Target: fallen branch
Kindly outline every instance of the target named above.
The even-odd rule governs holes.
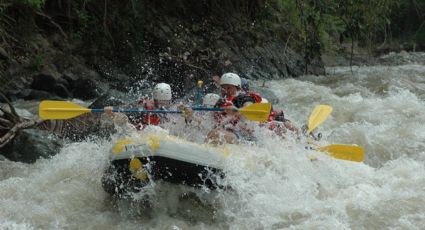
[[[0,128],[2,131],[2,133],[7,132],[2,136],[0,138],[0,148],[4,146],[12,140],[20,129],[24,129],[29,128],[36,125],[42,122],[37,120],[32,120],[22,119],[16,112],[16,111],[8,99],[0,91],[0,97],[5,101],[8,108],[4,108],[0,107],[1,114],[0,121]]]
[[[0,110],[2,110],[5,114],[5,115],[9,117],[12,122],[16,122],[14,123],[21,121],[20,117],[19,116],[9,100],[8,99],[4,94],[0,92],[0,96],[6,103],[9,107],[10,111],[6,111],[4,108],[3,110],[0,106]]]
[[[28,120],[30,121],[25,121],[14,125],[13,128],[8,131],[4,136],[0,138],[0,148],[4,146],[8,143],[15,137],[17,133],[20,129],[24,129],[37,125],[39,122],[35,120]]]
[[[48,19],[51,23],[52,24],[58,29],[65,38],[69,38],[68,37],[61,27],[60,25],[55,22],[54,21],[51,17],[39,11],[37,11],[36,14],[37,14]]]
[[[0,124],[6,127],[10,127],[9,128],[13,126],[13,123],[10,121],[6,119],[0,117]]]

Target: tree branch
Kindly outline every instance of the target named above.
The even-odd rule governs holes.
[[[11,112],[5,111],[3,108],[2,111],[11,117],[12,121],[17,122],[21,121],[20,120],[20,118],[13,106],[12,107],[11,103],[4,94],[0,92],[0,96],[6,103],[9,107],[10,111]]]
[[[37,14],[48,19],[61,33],[65,38],[69,38],[68,37],[61,27],[60,25],[55,22],[54,21],[51,17],[39,11],[37,11],[36,14]]]
[[[25,121],[14,125],[14,127],[7,132],[4,136],[0,138],[0,148],[4,146],[8,143],[16,136],[17,132],[21,129],[25,129],[33,126],[39,123],[35,120],[31,120],[29,121]]]

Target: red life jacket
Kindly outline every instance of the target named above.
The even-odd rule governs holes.
[[[234,106],[232,101],[236,97],[232,96],[228,96],[228,97],[223,98],[218,101],[216,105],[219,108],[225,108]],[[228,115],[224,112],[214,112],[213,116],[215,121],[219,124],[222,124],[225,119],[225,117]]]
[[[274,110],[269,114],[268,121],[277,121],[284,122],[287,120],[284,118],[284,114],[283,110]]]
[[[235,96],[228,96],[224,98],[226,102],[220,103],[217,105],[221,108],[224,108],[230,106],[234,106],[238,108],[242,107],[246,102],[257,103],[261,103],[262,99],[262,97],[258,94],[254,92],[252,92],[246,93],[242,92]]]
[[[262,98],[258,93],[251,91],[250,90],[247,94],[255,100],[255,103],[261,103],[262,99]]]
[[[224,98],[225,100],[220,103],[216,105],[220,108],[224,108],[233,106],[237,107],[241,107],[247,102],[257,103],[261,102],[262,98],[258,94],[254,93],[250,94],[246,93],[241,93],[235,96],[228,96]],[[215,120],[219,123],[222,123],[225,119],[226,115],[227,116],[225,112],[215,113],[214,116]],[[233,117],[235,118],[227,122],[235,126],[239,121],[239,118]]]
[[[234,105],[233,102],[233,101],[235,98],[235,96],[228,96],[224,98],[226,100],[222,103],[218,104],[219,108],[223,108],[230,107]]]
[[[268,120],[269,121],[263,124],[260,124],[261,127],[265,126],[269,128],[270,130],[274,130],[281,127],[281,124],[278,123],[283,122],[283,123],[287,120],[284,118],[284,114],[283,110],[273,110],[269,115]],[[277,121],[279,122],[276,122]]]
[[[161,123],[161,119],[159,115],[157,114],[146,113],[142,115],[141,122],[144,126],[149,125],[158,125]],[[146,99],[144,100],[139,101],[139,105],[140,104],[143,106],[144,110],[153,110],[155,109],[153,101]]]

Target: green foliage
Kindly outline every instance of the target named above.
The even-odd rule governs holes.
[[[303,18],[301,18],[301,14],[297,8],[296,1],[290,0],[280,0],[277,2],[278,8],[282,13],[285,18],[285,22],[289,23],[292,26],[290,27],[292,31],[296,31],[300,33],[303,33]]]
[[[45,64],[45,60],[42,56],[37,54],[38,55],[35,55],[31,61],[30,66],[32,68],[38,70],[40,70],[43,65]]]
[[[285,17],[290,26],[289,30],[294,31],[299,35],[302,40],[310,42],[315,39],[319,40],[321,49],[329,50],[335,48],[334,44],[342,38],[350,38],[368,44],[384,40],[387,36],[389,26],[391,22],[391,14],[399,4],[399,1],[393,0],[323,0],[319,1],[313,0],[277,0],[277,4],[278,8]],[[313,38],[313,36],[318,36],[318,38]]]
[[[40,9],[44,6],[45,2],[45,0],[15,0],[17,1],[24,4],[25,5],[32,8],[36,9]]]
[[[400,39],[406,41],[412,40],[415,44],[422,45],[422,48],[425,48],[425,1],[399,0],[391,13],[391,24],[390,28],[392,33],[392,36]]]
[[[254,17],[259,34],[266,32],[273,36],[279,36],[291,46],[298,49],[302,48],[307,54],[307,59],[323,52],[337,50],[340,46],[340,42],[353,41],[359,41],[361,45],[372,45],[396,38],[411,39],[417,44],[425,44],[425,1],[403,0],[264,0],[264,6],[265,10],[260,17]],[[153,20],[162,17],[155,16],[158,12],[151,8],[156,4],[141,0],[119,1],[87,0],[53,1],[45,4],[46,0],[4,0],[0,5],[0,41],[10,41],[14,39],[8,35],[9,28],[22,27],[22,21],[28,21],[31,26],[38,23],[45,23],[50,31],[60,26],[68,36],[82,46],[82,52],[110,52],[114,55],[123,55],[134,56],[150,43],[149,39],[160,39],[169,36],[163,33],[159,37],[153,37],[149,32],[161,30]],[[171,31],[179,37],[184,37],[186,33],[195,33],[191,24],[188,31],[176,30]],[[213,12],[207,20],[217,20]],[[188,15],[178,15],[173,17],[192,17],[189,11]],[[35,58],[34,65],[39,66],[39,61]],[[162,44],[156,41],[155,45],[161,48]],[[44,25],[37,25],[41,30]],[[28,19],[22,17],[28,14]],[[34,20],[40,18],[44,20]]]
[[[320,37],[320,41],[323,45],[324,49],[330,51],[337,49],[336,45],[337,43],[337,39],[340,37],[338,36],[344,33],[346,29],[346,27],[344,23],[340,18],[333,15],[325,14],[322,19],[322,23],[320,23],[318,28]]]
[[[78,21],[77,28],[73,31],[71,33],[71,38],[73,39],[80,40],[86,37],[92,36],[91,32],[97,27],[91,28],[90,29],[91,22],[95,19],[92,19],[90,14],[84,9],[75,8],[75,13],[78,19]]]

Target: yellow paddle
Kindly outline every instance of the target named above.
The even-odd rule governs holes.
[[[92,109],[86,108],[84,107],[71,102],[65,101],[58,101],[44,100],[46,101],[42,101],[39,105],[39,117],[44,120],[51,119],[68,119],[76,117],[86,113],[92,112]]]
[[[246,118],[249,120],[254,121],[264,122],[268,120],[271,111],[271,107],[272,107],[271,103],[255,103],[250,105],[249,105],[237,110],[240,113]]]
[[[315,108],[312,112],[309,118],[308,123],[308,129],[307,134],[311,133],[312,131],[325,121],[333,109],[331,106],[325,105],[319,105],[315,107]]]
[[[40,118],[45,120],[50,119],[68,119],[76,117],[86,113],[95,112],[104,112],[104,109],[90,109],[76,104],[71,102],[65,101],[57,101],[45,100],[40,103],[39,108],[39,114]],[[268,117],[270,113],[271,105],[270,103],[255,103],[240,109],[236,109],[236,111],[240,112],[243,116],[250,120],[255,121],[267,121]],[[145,110],[137,108],[131,109],[113,109],[113,112],[134,113],[182,113],[178,110]],[[192,110],[205,111],[225,111],[221,108],[208,108],[196,107]]]
[[[364,149],[362,148],[363,147],[350,145],[336,144],[326,146],[315,149],[319,151],[326,152],[331,156],[338,159],[351,161],[360,162],[364,161],[365,157]]]

